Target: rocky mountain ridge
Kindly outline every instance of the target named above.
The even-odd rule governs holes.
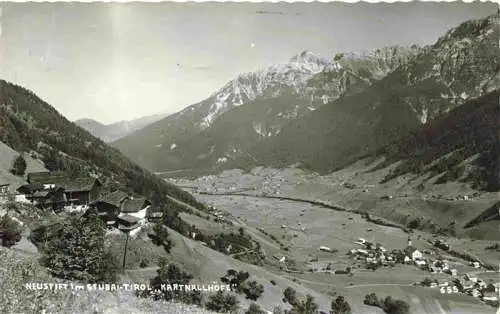
[[[275,65],[249,73],[242,74],[205,100],[187,108],[112,144],[138,162],[156,171],[178,167],[178,163],[185,163],[186,158],[209,156],[214,160],[211,165],[222,162],[229,157],[223,154],[233,154],[240,150],[239,143],[253,144],[261,139],[279,134],[282,126],[291,119],[295,119],[317,109],[329,100],[336,99],[341,95],[362,90],[384,75],[397,67],[404,61],[414,56],[419,48],[392,47],[362,54],[348,54],[344,57],[337,57],[329,61],[315,55],[309,51],[305,51],[291,58],[287,63]],[[215,134],[222,129],[226,130],[219,142],[208,143],[214,139],[219,138]],[[228,113],[237,124],[231,122],[229,118],[223,118]],[[216,150],[220,157],[212,158]],[[206,143],[201,144],[197,136]]]

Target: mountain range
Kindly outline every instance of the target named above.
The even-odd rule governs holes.
[[[84,118],[74,121],[74,123],[90,132],[93,135],[101,139],[105,142],[111,142],[117,140],[142,128],[148,125],[164,118],[168,116],[168,114],[158,114],[156,115],[147,116],[132,120],[126,121],[121,121],[110,124],[105,125],[95,120],[88,118]]]
[[[468,101],[494,91],[500,84],[498,33],[494,16],[465,22],[447,32],[433,44],[423,47],[388,47],[370,52],[337,54],[332,60],[326,61],[306,51],[291,59],[288,63],[238,77],[207,99],[125,137],[112,144],[138,163],[154,171],[189,169],[211,169],[244,168],[260,165],[284,166],[294,164],[324,173],[338,169],[364,156],[373,154],[381,148],[399,141],[407,135],[442,117]]]
[[[367,87],[404,62],[414,57],[420,49],[414,46],[410,48],[398,47],[389,47],[368,53],[337,55],[334,60],[328,61],[315,55],[309,51],[305,51],[291,58],[288,62],[238,76],[204,101],[188,107],[178,113],[150,125],[141,130],[112,143],[116,147],[128,156],[151,170],[160,171],[166,169],[201,168],[212,167],[246,153],[246,149],[262,140],[279,134],[283,125],[304,115],[345,94],[354,93]]]

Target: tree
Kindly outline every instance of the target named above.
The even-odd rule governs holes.
[[[13,167],[11,170],[11,174],[12,173],[15,175],[20,176],[24,175],[27,167],[27,165],[26,161],[22,155],[20,155],[14,160]]]
[[[43,264],[49,269],[54,276],[65,279],[73,279],[85,282],[115,282],[118,268],[117,260],[105,247],[105,227],[102,221],[97,216],[92,214],[85,217],[80,217],[76,215],[69,216],[65,221],[58,225],[56,230],[52,230],[51,238],[45,238],[46,244],[44,248]]]
[[[246,298],[255,301],[264,293],[264,286],[261,284],[259,284],[255,281],[247,281],[243,283],[242,288],[243,293],[246,295]]]
[[[220,313],[232,313],[237,312],[239,303],[235,295],[229,294],[220,291],[210,296],[207,302],[206,307],[208,310],[213,311]]]
[[[11,247],[21,240],[21,233],[22,229],[18,222],[17,222],[8,216],[4,214],[0,219],[0,245],[7,247]]]
[[[408,314],[409,312],[409,304],[402,300],[393,300],[392,297],[388,296],[384,301],[384,311],[388,314]]]
[[[153,243],[157,245],[163,245],[166,251],[169,253],[172,247],[172,242],[168,237],[169,235],[167,230],[163,223],[163,222],[160,221],[155,223],[153,227],[154,235],[153,239]]]
[[[263,314],[267,313],[265,311],[261,309],[259,305],[255,303],[251,303],[248,309],[245,313],[246,314]]]
[[[371,293],[366,295],[364,300],[364,304],[369,305],[375,306],[379,306],[379,302],[377,297],[375,293]]]
[[[330,314],[351,314],[352,312],[351,308],[349,304],[345,299],[343,296],[338,296],[335,301],[332,301]]]
[[[296,292],[292,287],[288,287],[284,290],[283,295],[284,295],[283,302],[288,303],[292,305],[292,309],[286,313],[293,314],[317,314],[319,306],[311,295],[306,295],[306,300],[299,300],[297,297]]]
[[[293,306],[291,313],[293,314],[297,313],[298,314],[316,314],[318,311],[319,306],[311,295],[306,295],[306,299],[305,301],[301,301],[300,304]]]
[[[248,272],[240,271],[239,272],[233,269],[229,269],[224,277],[221,277],[221,281],[235,288],[235,290],[239,293],[243,292],[243,284],[249,277],[250,276]]]
[[[296,292],[293,288],[289,287],[288,287],[284,290],[283,295],[283,302],[288,303],[293,306],[294,305],[298,303]]]
[[[177,265],[169,263],[167,259],[163,257],[158,262],[159,269],[157,271],[157,276],[150,280],[151,291],[140,291],[137,295],[141,297],[150,297],[156,300],[161,300],[168,301],[175,300],[187,304],[201,304],[202,296],[200,291],[183,291],[171,289],[166,289],[161,287],[173,287],[174,284],[181,285],[188,285],[193,277],[192,275],[180,269]]]
[[[409,304],[402,300],[395,300],[390,296],[388,296],[384,299],[379,301],[375,293],[370,293],[365,296],[364,304],[369,305],[375,306],[379,307],[384,310],[385,313],[390,314],[409,314]]]
[[[426,277],[421,283],[422,287],[423,286],[429,287],[431,285],[432,281],[430,278]]]

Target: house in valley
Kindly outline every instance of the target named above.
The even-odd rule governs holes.
[[[419,260],[423,258],[423,255],[419,250],[412,246],[408,246],[404,251],[405,255],[409,257],[410,259],[414,261]]]

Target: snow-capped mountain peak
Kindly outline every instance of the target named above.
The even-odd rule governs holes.
[[[308,80],[321,71],[329,64],[329,61],[318,56],[307,50],[293,57],[286,63],[273,65],[269,67],[256,70],[257,71],[242,74],[228,83],[218,91],[212,94],[210,98],[197,105],[201,107],[207,106],[206,113],[199,124],[202,129],[209,127],[215,119],[232,108],[254,100],[260,97],[270,98],[279,96],[280,90],[284,87],[289,87],[298,92],[304,88]]]
[[[303,52],[293,57],[289,60],[289,63],[298,63],[306,65],[313,67],[321,68],[321,70],[330,63],[329,62],[328,60],[320,57],[308,50],[304,50]]]

